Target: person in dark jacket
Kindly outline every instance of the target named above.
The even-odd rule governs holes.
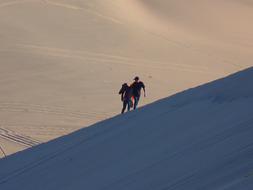
[[[139,77],[137,75],[134,79],[134,81],[130,87],[131,87],[133,91],[134,103],[134,109],[136,109],[140,99],[141,95],[141,89],[143,89],[144,93],[144,97],[146,97],[145,86],[143,82],[139,81]]]
[[[120,95],[121,93],[121,100],[123,103],[123,107],[121,113],[122,114],[125,112],[126,106],[128,111],[130,111],[131,106],[132,102],[131,98],[132,96],[132,88],[130,86],[129,87],[127,83],[124,83],[121,88],[119,92]]]

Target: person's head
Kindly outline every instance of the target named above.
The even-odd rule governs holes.
[[[126,83],[122,84],[122,87],[127,87],[128,85],[129,84]]]
[[[139,81],[139,77],[137,75],[134,79],[135,82],[138,82]]]

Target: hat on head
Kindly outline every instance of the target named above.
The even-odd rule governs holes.
[[[139,77],[137,76],[133,79],[135,80],[139,80]]]

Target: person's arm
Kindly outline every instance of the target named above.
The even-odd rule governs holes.
[[[125,93],[126,93],[126,89],[123,85],[119,93],[121,94],[121,101],[125,100],[124,99]]]
[[[145,87],[144,83],[142,83],[142,87],[144,92],[144,97],[146,97],[146,94]]]
[[[123,93],[124,95],[123,87],[122,87],[119,92],[119,93],[121,96],[121,101],[123,101]]]
[[[126,91],[123,91],[121,95],[121,101],[125,100],[124,99],[124,98]]]
[[[122,94],[123,90],[123,88],[121,88],[119,92],[119,94]]]

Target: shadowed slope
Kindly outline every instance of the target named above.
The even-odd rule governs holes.
[[[243,189],[248,190],[252,189],[253,143],[252,137],[253,133],[252,125],[253,93],[252,83],[253,69],[251,68],[230,76],[196,88],[188,90],[144,107],[136,111],[104,121],[48,143],[16,154],[0,161],[0,190],[9,190],[21,187],[27,190],[40,189],[60,189],[64,190],[77,189],[87,189],[91,190],[106,189],[114,190],[123,189],[139,190],[190,189]]]

